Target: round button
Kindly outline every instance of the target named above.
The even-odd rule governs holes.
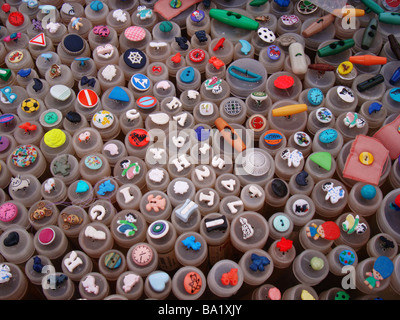
[[[56,112],[50,111],[52,112],[47,112],[44,116],[44,122],[47,124],[53,124],[57,122],[58,120],[58,116]]]
[[[98,112],[94,114],[92,121],[93,124],[96,128],[103,129],[110,127],[113,123],[114,121],[114,117],[109,111],[103,110],[102,111],[98,111]]]
[[[45,228],[41,230],[38,236],[38,241],[43,245],[48,245],[52,243],[54,241],[55,237],[55,233],[53,229],[51,228]]]
[[[18,50],[11,52],[8,56],[8,58],[9,62],[13,63],[17,63],[21,61],[23,59],[24,55],[22,51]]]
[[[345,61],[341,63],[340,63],[337,69],[338,73],[343,76],[343,75],[347,75],[350,74],[353,69],[353,64],[349,61]]]
[[[191,16],[190,16],[192,21],[197,23],[202,21],[205,17],[205,15],[204,11],[200,10],[196,10],[192,12]]]
[[[102,166],[102,161],[100,157],[93,155],[91,155],[86,157],[84,162],[86,167],[92,170],[97,170],[101,168]]]
[[[184,279],[183,283],[185,291],[190,294],[196,294],[201,290],[202,284],[202,280],[200,275],[196,272],[191,272],[187,273]]]
[[[44,134],[44,142],[48,147],[52,148],[56,148],[60,147],[64,144],[66,140],[66,136],[65,132],[60,129],[53,129]]]
[[[122,262],[122,258],[121,257],[118,253],[114,252],[107,253],[104,259],[104,263],[107,268],[113,270],[119,268]]]
[[[355,98],[353,91],[349,88],[345,86],[338,86],[337,89],[337,93],[340,99],[347,103],[351,103],[354,102]]]
[[[2,152],[6,150],[9,146],[10,145],[10,141],[9,141],[8,137],[4,136],[0,136],[0,152]]]
[[[307,133],[301,131],[294,133],[294,141],[298,146],[305,147],[309,146],[311,142],[311,138],[310,137]]]
[[[275,45],[270,45],[272,46],[268,46],[267,50],[267,54],[270,59],[274,61],[279,59],[281,56],[281,51],[279,47]]]
[[[309,211],[310,207],[308,202],[306,200],[302,199],[299,199],[295,201],[292,206],[292,209],[295,215],[300,216],[304,216],[309,213]]]
[[[268,130],[264,135],[264,141],[267,145],[271,146],[275,146],[279,145],[282,141],[283,140],[283,136],[279,131],[275,130]]]
[[[316,117],[319,122],[324,123],[329,123],[331,122],[333,118],[333,113],[327,108],[323,107],[318,109],[317,109],[316,113]]]
[[[287,217],[282,215],[279,215],[275,217],[273,221],[273,225],[276,230],[280,232],[284,232],[288,230],[290,226],[290,221]]]
[[[311,88],[308,92],[307,96],[308,100],[313,106],[317,106],[321,104],[324,98],[323,92],[318,88]]]
[[[95,91],[94,91],[90,89],[84,89],[78,92],[77,99],[80,105],[84,107],[85,108],[92,108],[96,106],[98,102],[99,98]]]
[[[204,60],[206,55],[204,50],[197,48],[198,49],[194,49],[189,52],[189,59],[193,62],[198,63],[203,61]]]
[[[127,39],[134,42],[138,42],[143,40],[145,38],[146,34],[145,29],[141,27],[137,26],[132,26],[125,29],[124,34]]]
[[[150,139],[146,130],[142,129],[135,129],[130,132],[128,139],[132,146],[139,147],[145,147],[150,141]]]
[[[27,167],[34,163],[35,162],[38,155],[38,153],[35,147],[31,145],[24,145],[20,146],[16,149],[14,151],[11,155],[12,162],[15,166],[23,168],[23,167]]]
[[[261,115],[252,115],[249,119],[249,127],[256,132],[260,132],[264,130],[266,127],[267,123],[266,123],[267,121],[265,117]]]
[[[339,260],[342,265],[352,265],[355,261],[355,255],[352,251],[348,250],[343,250],[339,255]]]
[[[149,264],[152,260],[154,256],[153,249],[152,251],[151,247],[146,244],[140,244],[135,247],[132,251],[131,257],[132,257],[133,262],[140,266],[145,266]]]
[[[147,232],[150,237],[154,239],[159,239],[163,237],[167,234],[169,230],[169,226],[167,222],[163,220],[156,220],[158,221],[154,221],[148,228],[148,232]]]
[[[137,49],[132,48],[127,50],[126,50],[123,56],[124,61],[126,65],[130,67],[135,69],[139,69],[145,66],[147,59],[145,54],[141,51]]]
[[[10,202],[9,202],[2,204],[0,207],[0,221],[5,222],[9,222],[13,221],[16,217],[18,212],[18,208],[17,207],[14,203]]]
[[[65,36],[63,41],[62,42],[63,47],[67,53],[74,55],[77,55],[83,52],[85,45],[84,39],[80,36],[76,34],[70,34],[66,36]]]
[[[359,159],[362,164],[366,165],[370,165],[374,162],[374,158],[372,154],[369,152],[361,152],[359,156]]]
[[[367,184],[362,187],[360,192],[362,197],[367,200],[371,200],[374,198],[375,198],[377,191],[376,193],[376,188],[372,185]]]
[[[13,12],[11,12],[8,17],[8,20],[11,25],[16,26],[21,26],[24,22],[24,15],[21,13],[17,11]]]

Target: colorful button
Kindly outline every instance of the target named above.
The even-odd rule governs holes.
[[[6,125],[12,121],[14,120],[15,116],[11,114],[2,114],[4,115],[0,115],[0,124],[4,124]]]
[[[53,229],[48,227],[41,230],[38,236],[38,241],[43,245],[47,245],[51,244],[54,240],[56,235],[54,230]]]
[[[292,208],[293,213],[298,216],[304,216],[309,213],[310,207],[309,202],[303,199],[298,199],[293,203]]]
[[[3,203],[5,204],[0,205],[0,221],[5,222],[9,222],[13,221],[16,217],[18,212],[18,208],[17,207],[14,203],[10,202]]]
[[[191,16],[190,16],[192,21],[196,23],[200,22],[205,18],[205,14],[204,11],[200,10],[196,10],[192,12]]]
[[[295,24],[301,21],[300,20],[296,15],[282,15],[281,18],[282,23],[285,25],[290,26]]]
[[[249,121],[249,127],[256,132],[260,132],[264,130],[266,127],[267,121],[265,117],[264,116],[255,114],[250,117],[248,121]]]
[[[79,180],[76,185],[75,192],[78,193],[83,193],[87,192],[90,188],[90,187],[87,182],[83,180]]]
[[[321,104],[324,98],[323,92],[318,88],[311,88],[308,92],[307,96],[308,100],[313,106],[317,106]]]
[[[339,257],[339,262],[343,265],[350,265],[354,264],[355,260],[355,254],[350,250],[344,250],[340,252]]]
[[[151,96],[143,96],[136,100],[136,104],[139,108],[147,110],[154,108],[157,104],[157,100],[155,97]]]
[[[164,33],[170,32],[173,28],[173,26],[171,22],[169,21],[162,21],[159,26],[159,30],[162,32],[166,32]]]
[[[177,9],[181,7],[182,5],[182,4],[181,0],[171,0],[170,3],[171,8]]]
[[[92,119],[92,122],[95,127],[100,129],[104,129],[109,127],[113,124],[114,120],[114,116],[109,111],[103,110],[95,113]]]
[[[201,291],[202,285],[202,279],[200,275],[196,272],[191,272],[187,273],[183,281],[184,288],[187,293],[192,294],[196,294]]]
[[[91,155],[89,156],[87,156],[84,161],[86,167],[92,170],[97,170],[101,168],[102,166],[102,160],[99,156]]]
[[[311,142],[311,138],[310,137],[307,133],[301,131],[294,133],[294,141],[298,146],[305,147],[309,146]]]
[[[55,128],[45,133],[43,138],[46,145],[51,148],[57,148],[63,146],[66,140],[66,135],[64,131],[60,129]]]
[[[131,144],[131,145],[139,148],[144,147],[150,142],[150,139],[147,131],[143,129],[135,129],[131,131],[128,137],[129,141]]]
[[[299,1],[297,4],[297,10],[302,14],[306,15],[314,13],[318,8],[318,6],[317,6],[310,1]]]
[[[353,69],[353,64],[349,61],[345,61],[341,63],[340,63],[337,69],[338,73],[343,76],[346,75],[350,74]]]
[[[279,215],[274,218],[273,223],[274,228],[279,232],[284,232],[288,230],[290,226],[290,221],[286,216],[282,215]]]
[[[279,145],[282,141],[283,140],[283,136],[279,131],[275,130],[268,130],[264,135],[264,141],[267,145],[271,146],[275,146]]]
[[[145,54],[141,51],[137,49],[132,48],[127,50],[126,50],[123,56],[124,61],[126,64],[128,66],[135,69],[139,69],[145,66],[147,59]]]
[[[194,49],[189,52],[189,59],[193,62],[198,63],[203,61],[204,60],[206,55],[204,50],[202,49],[196,48],[198,49]]]
[[[148,236],[154,239],[159,239],[163,237],[167,234],[169,230],[169,226],[167,221],[163,220],[157,220],[150,224],[150,225],[147,232]]]
[[[360,162],[365,165],[370,165],[374,162],[374,158],[372,154],[369,152],[362,152],[361,154],[360,152],[359,158]]]
[[[82,89],[84,90],[80,90],[77,96],[77,99],[80,105],[85,108],[92,108],[96,106],[98,104],[99,98],[95,91],[94,91],[90,89]]]
[[[23,59],[24,55],[22,51],[18,50],[14,51],[12,51],[8,56],[8,58],[9,62],[13,63],[17,63],[21,61]]]
[[[49,76],[53,79],[60,76],[61,74],[61,69],[60,65],[56,64],[54,64],[50,67],[49,72]]]
[[[281,50],[278,46],[274,45],[272,45],[267,48],[267,54],[270,59],[276,61],[274,60],[279,60],[279,59],[281,56]]]
[[[137,90],[141,91],[145,91],[149,89],[151,83],[149,78],[146,75],[138,73],[139,74],[134,74],[131,79],[131,83],[133,87]]]
[[[30,98],[23,100],[21,104],[21,108],[24,112],[28,113],[32,113],[38,110],[40,106],[39,102],[37,100]]]
[[[146,36],[146,33],[144,28],[137,26],[132,26],[125,29],[124,34],[127,39],[134,42],[142,41]]]
[[[121,257],[118,253],[114,252],[109,252],[111,253],[106,254],[104,259],[104,263],[107,268],[113,270],[114,270],[120,267],[122,262],[122,258]]]
[[[22,145],[17,148],[11,155],[12,162],[15,166],[23,168],[23,167],[27,167],[34,163],[37,159],[38,153],[35,147],[31,145]]]
[[[317,108],[316,114],[315,114],[318,121],[322,123],[329,123],[331,122],[333,118],[333,113],[327,108],[323,107],[318,109]]]

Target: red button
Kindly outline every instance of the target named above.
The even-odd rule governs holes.
[[[14,26],[21,26],[24,22],[24,18],[23,14],[17,11],[16,11],[9,14],[8,19],[9,23]]]
[[[39,242],[43,245],[47,245],[54,241],[55,235],[55,233],[53,229],[49,228],[46,228],[41,231],[40,232],[38,238]]]
[[[189,56],[190,60],[193,62],[200,62],[204,60],[205,58],[205,51],[201,49],[194,49],[190,51]]]
[[[131,131],[128,138],[130,143],[134,146],[137,147],[143,147],[147,145],[150,141],[150,139],[146,130],[142,129],[135,129]]]

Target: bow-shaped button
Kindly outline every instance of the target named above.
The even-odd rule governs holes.
[[[80,82],[82,86],[86,85],[86,84],[91,87],[94,87],[96,83],[96,79],[94,78],[89,79],[87,76],[83,76],[81,79],[81,82]]]

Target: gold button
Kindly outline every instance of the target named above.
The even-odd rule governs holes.
[[[374,159],[373,155],[371,153],[367,152],[362,152],[359,157],[360,162],[365,165],[371,165],[373,163]]]
[[[353,69],[353,64],[349,61],[344,61],[339,65],[337,71],[338,69],[339,74],[344,75],[346,75],[350,73]]]

